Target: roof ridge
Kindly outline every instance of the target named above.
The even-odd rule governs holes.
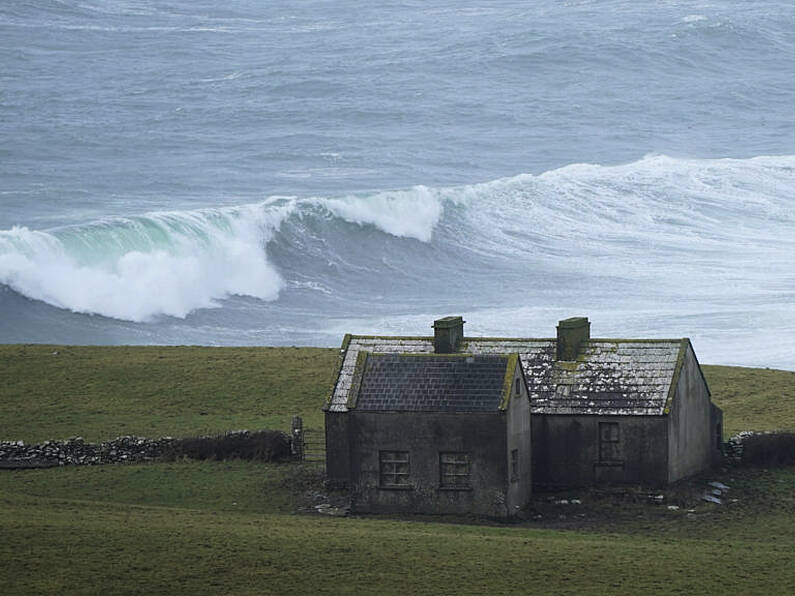
[[[621,338],[599,337],[593,337],[584,341],[588,342],[649,343],[679,342],[686,338]],[[489,336],[463,336],[462,342],[469,341],[504,341],[517,342],[540,341],[557,341],[556,337],[511,337]],[[388,335],[365,335],[347,334],[348,339],[372,339],[422,341],[433,341],[433,336],[410,336]]]
[[[563,413],[568,411],[592,414],[606,414],[663,415],[666,407],[671,405],[668,397],[675,380],[674,375],[681,366],[682,346],[688,339],[648,338],[644,339],[612,338],[591,338],[583,347],[577,361],[567,363],[556,361],[554,352],[555,338],[505,338],[465,337],[458,351],[448,354],[438,354],[433,351],[432,337],[380,336],[349,336],[340,351],[343,360],[327,411],[345,413],[351,392],[356,389],[356,359],[364,352],[380,355],[375,360],[388,367],[395,357],[408,367],[412,361],[429,373],[439,362],[463,367],[462,358],[470,357],[493,369],[498,362],[501,369],[508,354],[519,354],[524,380],[534,413]],[[565,394],[556,392],[558,384],[569,387]],[[560,378],[562,366],[568,371]]]

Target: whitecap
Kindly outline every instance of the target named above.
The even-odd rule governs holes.
[[[276,299],[283,284],[282,278],[267,260],[264,247],[273,232],[292,209],[290,205],[267,208],[262,204],[229,209],[152,213],[142,217],[101,220],[90,225],[44,232],[18,227],[0,233],[0,282],[27,296],[68,310],[139,322],[148,321],[160,315],[184,318],[195,309],[217,307],[220,300],[232,295],[244,295],[266,300]]]
[[[373,225],[393,236],[411,238],[426,242],[431,240],[434,229],[440,220],[443,212],[442,202],[433,190],[423,186],[417,186],[409,190],[384,192],[369,196],[350,196],[339,199],[325,199],[319,202],[335,215],[349,222],[361,225]]]

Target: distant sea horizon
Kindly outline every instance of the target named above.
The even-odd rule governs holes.
[[[690,338],[702,363],[795,369],[795,4],[775,0],[642,3],[619,1],[519,2],[283,3],[138,0],[5,1],[0,11],[0,343],[339,346],[344,333],[429,335],[435,317],[464,315],[467,335],[553,337],[558,319],[588,315],[594,337]]]

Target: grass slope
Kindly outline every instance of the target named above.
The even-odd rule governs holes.
[[[569,521],[557,522],[557,515],[515,526],[477,525],[363,518],[344,519],[292,514],[305,498],[292,487],[305,487],[299,466],[245,462],[181,462],[132,466],[76,467],[0,472],[0,594],[270,593],[287,594],[342,593],[516,593],[603,594],[653,592],[688,594],[734,592],[746,594],[795,594],[795,473],[791,470],[739,470],[717,477],[731,485],[737,502],[721,507],[698,503],[696,519],[687,519],[684,508],[675,512],[638,503],[604,508],[594,524],[563,531]],[[0,346],[0,437],[33,441],[79,435],[96,440],[123,434],[184,435],[225,431],[234,428],[287,428],[291,414],[302,414],[308,427],[322,427],[321,404],[334,378],[336,349],[249,348]],[[726,430],[795,428],[795,373],[707,366],[705,370],[715,401],[724,408]],[[581,515],[591,516],[601,507],[584,502]]]
[[[795,372],[779,370],[721,366],[702,366],[715,402],[724,410],[724,425],[727,433],[732,434],[742,430],[795,430]]]
[[[120,435],[161,436],[184,436],[223,432],[235,429],[289,429],[291,415],[304,415],[305,425],[319,428],[322,424],[321,404],[333,381],[338,351],[333,349],[298,348],[117,347],[22,345],[0,345],[0,438],[23,440],[27,442],[82,436],[87,440],[106,440]]]
[[[747,481],[760,485],[766,497],[738,511],[707,509],[694,521],[673,513],[670,522],[646,526],[629,523],[591,532],[543,530],[528,526],[486,526],[371,519],[345,519],[289,514],[283,484],[291,466],[205,463],[174,465],[121,466],[0,473],[0,591],[10,594],[70,593],[270,593],[287,594],[332,593],[589,593],[722,593],[727,585],[741,594],[783,594],[795,591],[793,514],[795,478],[791,471],[760,473]]]
[[[126,434],[149,436],[183,436],[221,432],[242,428],[257,429],[262,428],[289,429],[291,415],[302,415],[308,428],[322,428],[323,420],[320,408],[331,387],[336,370],[338,349],[306,348],[128,347],[0,345],[0,439],[21,439],[28,442],[82,436],[88,440],[105,440]],[[795,372],[718,366],[703,366],[715,402],[724,409],[724,424],[727,434],[742,430],[795,429]]]

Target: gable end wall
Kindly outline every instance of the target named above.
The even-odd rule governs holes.
[[[512,377],[510,391],[510,398],[506,414],[507,420],[507,448],[506,452],[508,476],[507,503],[509,516],[516,514],[530,503],[532,482],[531,422],[530,403],[521,367],[517,360]],[[511,453],[514,449],[518,452],[518,475],[514,477],[511,460]],[[515,391],[517,380],[519,384],[519,395]]]
[[[710,394],[691,346],[687,341],[682,368],[678,379],[668,419],[668,482],[672,483],[709,469],[713,460],[712,439],[712,418]]]

